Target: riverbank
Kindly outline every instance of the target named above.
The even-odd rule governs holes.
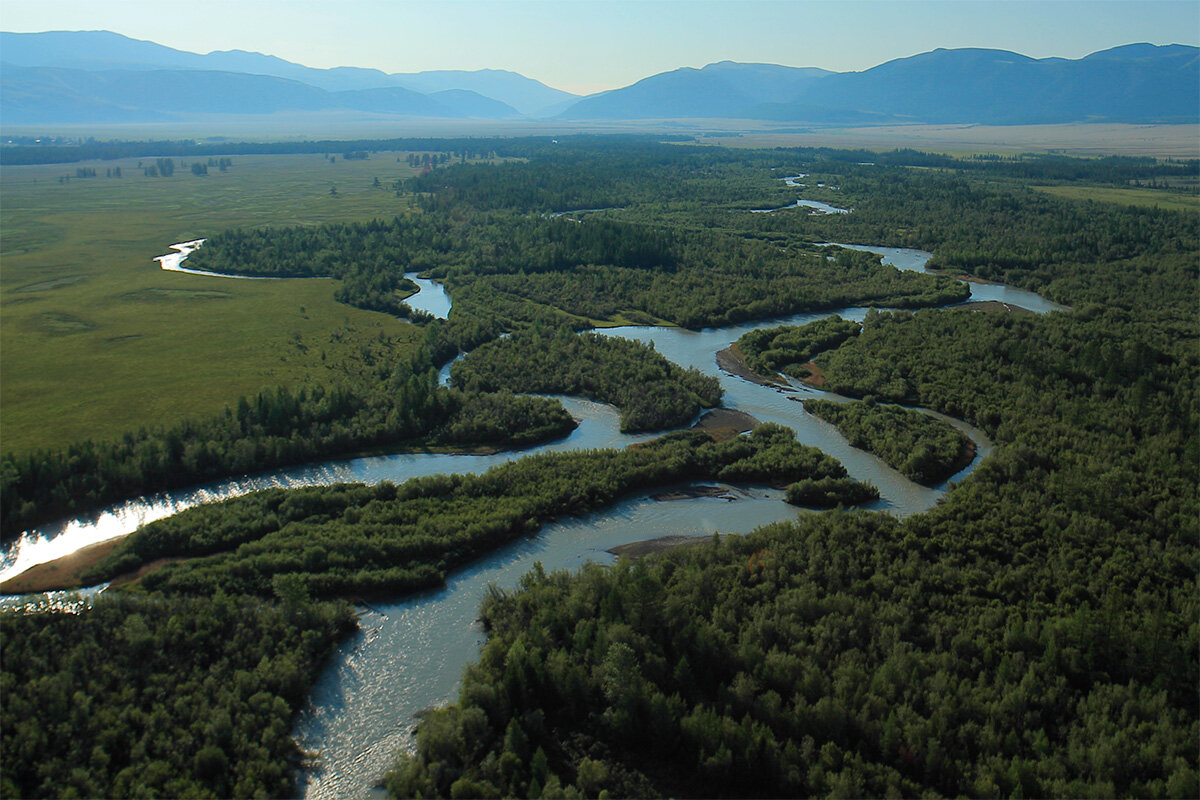
[[[723,441],[751,430],[760,425],[760,420],[748,413],[728,408],[718,408],[706,412],[691,426],[693,430],[698,430],[707,433],[716,441]]]
[[[633,560],[637,560],[646,556],[681,547],[689,547],[712,541],[712,536],[690,536],[672,535],[620,545],[604,551],[620,558],[627,558]]]
[[[717,352],[715,356],[718,367],[727,373],[759,385],[774,388],[785,391],[792,391],[780,377],[773,378],[760,374],[749,367],[736,343],[724,349]]]
[[[77,589],[83,586],[80,577],[109,554],[125,537],[121,536],[109,540],[86,546],[70,554],[51,561],[36,565],[14,577],[0,584],[0,594],[7,595],[30,594],[51,591]]]

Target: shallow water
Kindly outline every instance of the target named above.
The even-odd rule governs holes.
[[[419,292],[406,298],[404,302],[413,309],[426,312],[439,319],[447,319],[452,303],[449,295],[442,285],[431,280],[419,278],[415,272],[406,273],[405,277],[417,284]]]

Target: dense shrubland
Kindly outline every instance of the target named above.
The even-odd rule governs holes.
[[[783,326],[750,331],[739,338],[735,344],[738,351],[750,369],[764,376],[782,373],[798,378],[808,377],[808,370],[803,365],[811,361],[817,353],[836,347],[848,339],[858,334],[859,324],[834,315],[802,326]]]
[[[1010,178],[1012,170],[973,166],[969,175],[798,159],[790,164],[838,187],[854,214],[823,217],[784,213],[748,217],[744,224],[789,247],[794,237],[931,248],[939,262],[1045,292],[1078,311],[1040,316],[958,310],[870,313],[858,335],[815,357],[834,392],[926,406],[980,425],[998,442],[992,456],[930,512],[902,521],[864,513],[807,517],[705,548],[689,548],[611,570],[528,576],[520,592],[496,596],[484,611],[491,635],[479,662],[466,676],[458,704],[430,716],[419,729],[417,750],[388,779],[394,796],[469,794],[683,796],[882,795],[1194,796],[1197,792],[1199,645],[1194,587],[1198,533],[1197,240],[1194,217],[1179,213],[1075,203],[1035,195]],[[814,354],[800,342],[775,348],[774,365],[802,363]],[[713,212],[711,225],[732,224],[733,212]],[[973,173],[1006,178],[984,185]]]
[[[929,485],[936,485],[960,470],[973,451],[970,439],[946,422],[919,411],[892,405],[880,405],[870,399],[862,403],[841,403],[818,399],[804,400],[805,410],[835,425],[847,438],[852,446],[870,451],[914,482]]]
[[[502,387],[522,392],[580,395],[617,406],[621,411],[621,431],[663,430],[691,423],[702,408],[710,408],[719,403],[722,392],[718,381],[693,369],[682,369],[642,343],[590,333],[576,334],[567,329],[533,328],[481,346],[452,366],[451,383],[467,392],[490,392]]]
[[[497,598],[484,612],[492,633],[480,660],[465,678],[459,703],[422,723],[415,757],[399,764],[388,785],[398,796],[506,793],[720,796],[935,794],[1093,796],[1100,794],[1185,797],[1197,794],[1199,642],[1196,621],[1198,438],[1195,337],[1181,340],[1126,314],[1024,316],[961,310],[870,314],[861,334],[817,359],[837,391],[914,402],[973,420],[998,440],[995,453],[933,510],[905,521],[864,514],[812,517],[614,570],[585,570],[581,575],[530,576],[519,594]]]
[[[407,446],[468,447],[483,445],[512,447],[524,446],[568,433],[576,424],[558,401],[517,396],[508,391],[483,395],[439,388],[434,370],[415,364],[381,369],[376,382],[368,388],[363,382],[265,391],[251,399],[243,398],[219,416],[188,421],[169,428],[147,427],[113,442],[83,441],[59,451],[41,451],[20,457],[10,454],[0,460],[0,495],[3,499],[3,532],[8,537],[34,524],[85,511],[132,496],[195,484],[231,475],[298,463],[320,457]]]
[[[274,602],[220,595],[209,598],[138,598],[111,592],[80,613],[0,613],[0,646],[4,654],[0,719],[5,754],[0,793],[5,798],[118,797],[295,797],[293,766],[301,755],[290,735],[293,716],[302,706],[322,664],[339,639],[355,627],[354,612],[348,604],[309,604],[300,594],[284,592],[285,600]]]
[[[625,449],[540,454],[502,465],[478,476],[437,476],[415,479],[399,486],[387,483],[371,487],[349,484],[288,490],[271,489],[188,510],[148,525],[127,538],[84,579],[90,582],[106,580],[162,558],[188,558],[185,562],[168,564],[141,579],[143,589],[206,595],[218,588],[227,592],[270,595],[280,576],[297,576],[311,595],[398,594],[438,585],[450,570],[511,539],[535,532],[546,519],[565,514],[576,514],[609,505],[631,491],[680,482],[715,480],[746,484],[785,484],[800,480],[845,477],[845,470],[837,461],[813,448],[797,444],[791,431],[776,425],[761,425],[749,436],[718,443],[699,432],[681,432]]]

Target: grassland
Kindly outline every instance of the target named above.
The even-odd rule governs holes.
[[[163,272],[153,260],[173,243],[208,236],[229,227],[323,223],[389,216],[409,210],[412,199],[397,196],[388,184],[413,172],[400,154],[375,154],[368,160],[345,161],[339,152],[333,162],[320,155],[234,157],[230,170],[196,177],[184,166],[169,178],[145,178],[136,160],[63,166],[7,167],[0,170],[0,450],[23,452],[85,438],[107,438],[146,424],[169,423],[190,415],[209,413],[261,388],[325,377],[334,364],[365,347],[406,352],[421,330],[401,320],[335,303],[333,280],[240,280]],[[74,178],[79,166],[95,168],[98,178]],[[122,178],[103,177],[120,166]]]
[[[1061,198],[1113,203],[1130,206],[1153,207],[1168,210],[1200,211],[1200,195],[1159,189],[1071,186],[1040,186],[1035,189]]]
[[[980,153],[1055,153],[1082,156],[1119,155],[1194,158],[1200,156],[1195,125],[1167,124],[1072,123],[1074,124],[994,126],[963,124],[914,124],[832,129],[764,127],[740,132],[714,130],[706,142],[732,147],[831,147],[882,150],[909,148],[958,156]]]

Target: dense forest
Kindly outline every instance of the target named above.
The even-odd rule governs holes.
[[[441,584],[448,571],[516,537],[534,533],[546,519],[605,507],[629,492],[674,483],[713,480],[745,484],[786,484],[804,479],[845,478],[845,469],[834,459],[795,441],[792,431],[777,425],[760,425],[749,436],[718,443],[700,432],[680,432],[623,450],[602,450],[539,454],[498,466],[479,476],[437,476],[415,479],[399,486],[387,482],[372,487],[348,484],[290,490],[272,489],[190,509],[132,533],[84,579],[90,584],[104,581],[160,559],[190,559],[167,564],[140,579],[144,590],[206,595],[218,589],[231,593],[270,595],[280,576],[297,576],[311,596],[395,595]]]
[[[852,446],[870,451],[914,482],[932,486],[940,483],[963,468],[973,456],[974,450],[971,440],[946,422],[922,412],[893,405],[877,404],[870,396],[864,403],[842,403],[819,399],[805,399],[804,406],[806,411],[835,425],[847,438]]]
[[[810,374],[805,365],[818,353],[837,346],[859,332],[859,324],[835,315],[800,326],[782,326],[751,331],[740,337],[734,345],[750,370],[767,377],[781,372],[796,378],[804,378]]]
[[[962,310],[872,315],[860,335],[818,359],[837,391],[915,402],[972,419],[1003,445],[934,510],[902,522],[870,514],[808,517],[711,548],[687,550],[616,570],[589,569],[580,575],[530,576],[523,591],[486,609],[490,641],[464,683],[459,703],[422,723],[416,757],[402,762],[388,782],[396,796],[510,793],[736,796],[917,794],[1003,796],[1194,796],[1197,791],[1197,651],[1197,446],[1195,337],[1177,340],[1123,314],[1023,316]]]
[[[758,318],[855,305],[926,307],[965,300],[970,291],[952,278],[897,271],[880,265],[878,255],[841,249],[831,261],[822,247],[782,249],[774,242],[722,231],[673,232],[635,215],[631,221],[529,214],[467,206],[449,211],[439,208],[422,213],[367,223],[228,231],[215,235],[189,257],[189,266],[218,273],[273,276],[329,276],[341,279],[336,298],[348,304],[413,317],[400,300],[402,273],[419,270],[443,281],[456,302],[447,328],[458,349],[466,350],[482,342],[458,331],[487,323],[504,332],[527,318],[562,319],[548,313],[555,310],[577,317],[581,328],[593,320],[664,321],[687,327],[723,325]],[[524,310],[496,309],[495,300],[503,298]]]
[[[301,754],[289,734],[294,714],[303,706],[320,667],[338,640],[356,626],[353,609],[346,603],[311,603],[284,585],[277,603],[218,595],[208,598],[142,598],[108,592],[83,612],[0,613],[0,647],[4,654],[0,685],[4,698],[0,711],[4,758],[0,794],[7,798],[140,797],[289,797],[293,792],[292,768]]]
[[[0,496],[3,506],[2,533],[8,538],[35,524],[96,508],[131,496],[201,483],[208,480],[335,455],[406,446],[471,447],[482,445],[520,447],[564,435],[577,424],[557,400],[516,396],[506,391],[487,394],[458,392],[437,386],[437,374],[426,364],[398,364],[389,369],[383,364],[373,385],[359,381],[291,390],[282,386],[249,399],[243,398],[216,417],[190,420],[169,428],[147,427],[115,441],[83,441],[59,451],[40,451],[21,457],[9,454],[0,459]]]
[[[768,374],[814,361],[834,392],[926,407],[980,426],[997,444],[991,455],[928,512],[903,519],[860,511],[799,514],[797,520],[608,568],[526,576],[518,592],[494,592],[482,612],[489,638],[454,704],[422,718],[414,751],[387,778],[393,796],[1088,796],[1200,796],[1200,630],[1194,578],[1200,572],[1199,231],[1194,214],[1069,200],[1033,191],[1031,181],[1104,185],[1197,172],[1196,162],[1038,157],[956,159],[907,151],[739,150],[588,137],[476,143],[514,161],[456,165],[410,181],[420,210],[388,222],[218,233],[198,253],[206,268],[336,275],[340,300],[402,315],[403,272],[421,270],[441,280],[455,299],[449,321],[423,320],[426,350],[412,366],[381,362],[373,379],[266,393],[179,432],[151,431],[3,467],[5,513],[76,503],[142,467],[157,480],[196,467],[213,476],[314,441],[310,454],[412,442],[527,442],[570,426],[558,404],[436,387],[430,368],[477,347],[458,368],[501,389],[527,390],[530,341],[590,363],[541,369],[559,385],[618,399],[628,363],[705,394],[649,355],[573,333],[603,320],[699,327],[851,305],[876,305],[860,327],[844,321],[760,333],[742,351]],[[189,510],[132,534],[89,576],[96,581],[148,566],[141,580],[79,614],[2,615],[4,794],[289,796],[287,725],[330,643],[346,628],[345,608],[311,603],[308,596],[391,595],[439,584],[450,570],[558,515],[595,509],[644,487],[701,480],[786,485],[788,500],[810,506],[847,505],[875,497],[830,458],[797,443],[788,430],[770,425],[724,443],[682,432],[631,449],[533,456],[477,476],[437,476],[407,483],[272,490]],[[926,248],[934,266],[1034,289],[1072,310],[1042,316],[936,307],[966,299],[966,286],[950,277],[897,272],[866,253],[815,246],[826,241]],[[855,209],[849,214],[749,213],[793,202],[798,194]],[[372,150],[371,143],[339,143],[329,151]],[[807,187],[788,187],[778,177],[803,173]]]
[[[489,392],[503,388],[524,392],[579,395],[614,405],[621,410],[620,427],[624,432],[661,430],[689,424],[703,408],[710,408],[719,403],[722,391],[716,378],[706,376],[694,369],[684,370],[642,343],[590,333],[576,334],[565,328],[533,328],[481,346],[451,367],[451,383],[469,392]]]
[[[864,514],[809,517],[706,548],[688,548],[614,569],[527,577],[521,592],[495,599],[485,610],[490,642],[464,681],[459,703],[423,721],[414,757],[403,759],[388,780],[393,795],[654,796],[902,795],[1059,796],[1127,795],[1188,797],[1197,794],[1199,634],[1195,596],[1198,468],[1197,227],[1189,214],[1050,199],[995,171],[989,185],[964,172],[899,170],[876,165],[797,160],[781,174],[816,173],[855,213],[746,215],[740,224],[784,245],[792,237],[931,248],[937,263],[1038,290],[1077,310],[1043,316],[957,310],[869,313],[861,331],[815,359],[834,392],[925,406],[975,423],[997,441],[993,455],[931,511],[904,521]],[[716,226],[733,224],[734,209],[700,213]],[[802,363],[814,354],[798,342],[788,357],[775,363]],[[663,217],[681,221],[698,213],[666,208]]]

